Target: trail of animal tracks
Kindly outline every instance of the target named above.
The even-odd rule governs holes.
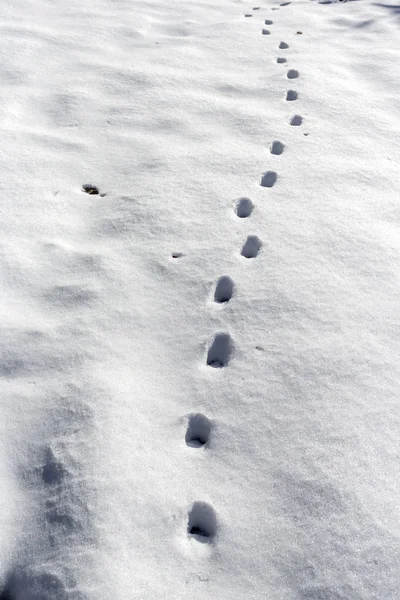
[[[400,478],[399,329],[400,203],[398,167],[400,158],[400,12],[395,2],[269,2],[255,6],[241,1],[179,0],[3,0],[0,12],[1,147],[0,335],[0,600],[395,600],[399,596]]]

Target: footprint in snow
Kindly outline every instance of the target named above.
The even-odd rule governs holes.
[[[185,439],[187,445],[194,448],[199,448],[204,447],[208,443],[211,431],[211,424],[208,418],[202,414],[198,413],[189,415],[187,429]]]
[[[299,77],[299,73],[298,71],[294,69],[290,69],[287,73],[287,78],[290,79],[295,79]]]
[[[296,114],[291,118],[290,123],[291,126],[301,126],[303,120],[301,116]]]
[[[230,335],[227,333],[217,333],[208,351],[207,358],[207,365],[211,367],[220,369],[226,367],[228,364],[232,353],[233,347],[233,342]]]
[[[100,193],[98,187],[91,184],[83,184],[82,187],[82,191],[90,195],[97,195]]]
[[[80,593],[75,593],[67,591],[66,586],[57,575],[54,574],[54,569],[49,569],[47,573],[45,568],[37,569],[26,566],[17,566],[14,571],[10,573],[0,591],[0,600],[19,600],[23,598],[25,600],[52,600],[56,598],[65,600],[67,598],[76,598],[81,597]]]
[[[57,461],[51,449],[46,447],[45,456],[45,463],[42,469],[42,478],[43,482],[47,485],[57,485],[61,484],[65,477],[67,473],[64,467],[61,463]]]
[[[236,206],[236,213],[239,218],[248,218],[251,214],[254,207],[252,202],[249,198],[243,197],[238,200]]]
[[[270,31],[266,29],[262,29],[262,35],[270,35],[271,33]]]
[[[281,41],[279,45],[279,49],[288,49],[289,47],[289,46],[286,42],[282,41]]]
[[[265,25],[272,25],[273,23],[273,21],[268,19],[267,18],[264,22]]]
[[[248,259],[256,258],[262,246],[261,240],[256,236],[250,235],[247,239],[242,248],[241,255]]]
[[[204,502],[195,502],[189,512],[187,530],[188,534],[199,542],[204,543],[211,543],[214,539],[217,533],[217,521],[216,514],[212,506]]]
[[[266,171],[262,176],[260,184],[263,187],[272,188],[275,184],[277,180],[277,173],[273,171]]]
[[[217,282],[214,294],[214,301],[220,304],[227,303],[232,297],[234,289],[234,283],[232,279],[228,276],[221,276]]]
[[[289,101],[293,101],[297,100],[298,96],[298,94],[296,91],[292,90],[288,90],[286,96],[286,100]]]
[[[100,193],[99,189],[98,187],[91,184],[83,184],[82,187],[82,191],[90,195],[100,195],[100,197],[105,197],[106,195],[106,193]]]
[[[278,57],[277,59],[277,63],[280,64],[286,63],[287,61],[287,59],[283,57]]]
[[[271,154],[276,155],[281,155],[284,151],[285,146],[284,145],[282,142],[278,141],[273,141],[270,147],[270,150]]]

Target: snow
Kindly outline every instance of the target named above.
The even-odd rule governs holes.
[[[1,156],[1,317],[0,600],[148,600],[152,599],[393,600],[399,597],[400,482],[399,203],[400,115],[399,6],[392,0],[319,3],[313,0],[273,1],[253,6],[242,1],[112,0],[3,0],[0,18],[2,151]]]

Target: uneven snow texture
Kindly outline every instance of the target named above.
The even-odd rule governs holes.
[[[400,311],[400,185],[400,14],[397,2],[269,2],[256,6],[237,0],[68,0],[3,0],[0,13],[1,151],[0,275],[1,279],[0,600],[251,600],[395,600],[400,595],[400,434]],[[97,187],[100,194],[82,192],[85,183]]]

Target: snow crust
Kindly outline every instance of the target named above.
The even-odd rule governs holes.
[[[1,93],[0,346],[1,421],[0,452],[0,600],[204,600],[394,600],[400,597],[399,375],[400,159],[400,14],[397,2],[265,2],[256,7],[239,0],[147,0],[3,0],[0,13]]]

